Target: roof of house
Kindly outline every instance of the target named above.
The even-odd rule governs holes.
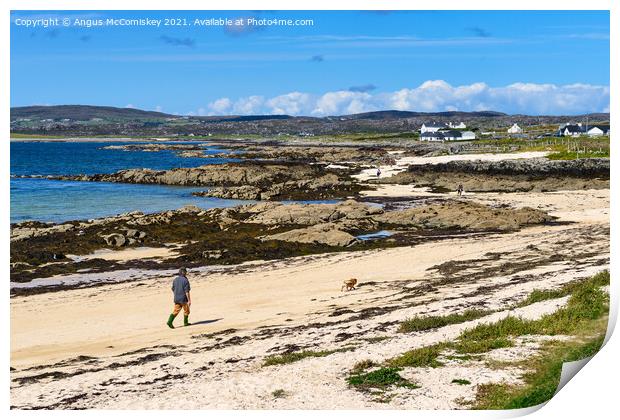
[[[442,138],[444,137],[444,133],[442,132],[423,132],[425,133],[421,133],[420,137],[433,137]]]
[[[601,131],[605,132],[610,130],[610,125],[602,125],[596,124],[598,125],[592,125],[588,126],[588,130],[595,128],[599,128]]]
[[[572,133],[583,132],[585,131],[585,128],[581,126],[577,125],[566,125],[562,130],[562,131],[566,131],[567,130]]]
[[[429,122],[425,122],[425,123],[421,124],[426,127],[436,127],[441,128],[446,127],[446,124],[444,123]]]
[[[449,130],[445,131],[442,131],[443,135],[446,137],[456,137],[454,138],[462,137],[462,135],[461,131],[455,130]]]

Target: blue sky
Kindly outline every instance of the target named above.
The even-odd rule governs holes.
[[[11,105],[56,104],[85,104],[135,107],[179,114],[274,114],[333,115],[384,109],[428,111],[491,109],[511,113],[546,114],[571,114],[609,111],[609,13],[605,11],[432,11],[386,12],[331,11],[229,12],[215,11],[59,12],[12,12],[11,39]],[[95,26],[89,28],[74,26],[74,20],[115,18],[186,19],[188,26],[177,27]],[[251,27],[246,19],[243,26],[195,26],[195,19],[213,18],[300,19],[311,19],[314,25]],[[69,27],[24,27],[24,19],[50,18],[70,18]]]

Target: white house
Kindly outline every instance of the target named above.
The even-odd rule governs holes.
[[[445,140],[444,134],[440,132],[433,132],[427,131],[421,133],[420,138],[421,141],[426,141],[433,142],[437,141],[442,142]]]
[[[420,141],[437,141],[441,142],[446,141],[453,141],[474,140],[476,137],[475,133],[471,131],[463,131],[463,132],[456,130],[444,130],[436,132],[425,132],[420,135]]]
[[[428,132],[435,133],[442,129],[446,129],[446,125],[443,123],[423,123],[420,129],[421,134],[422,133],[426,133]]]
[[[596,125],[594,126],[588,127],[587,131],[586,132],[588,136],[595,137],[605,135],[609,135],[610,130],[609,126],[600,125]]]
[[[474,132],[470,131],[462,131],[461,134],[460,140],[475,140],[476,138],[476,136]]]
[[[519,134],[523,133],[523,129],[520,127],[519,127],[517,123],[515,123],[506,131],[510,134]]]
[[[449,141],[453,141],[460,140],[461,138],[461,132],[456,130],[448,130],[446,131],[442,131],[443,137],[444,135],[444,140]]]
[[[449,128],[456,129],[464,129],[466,128],[466,124],[463,122],[456,123],[450,122],[449,121],[448,126]]]
[[[579,124],[567,124],[560,128],[560,134],[563,136],[578,137],[585,133],[586,131],[584,127],[582,127],[581,123],[577,123]]]
[[[578,137],[584,135],[595,137],[605,135],[609,135],[610,131],[610,125],[585,125],[585,126],[581,123],[576,123],[570,122],[566,124],[562,124],[559,128],[558,133],[561,136]]]

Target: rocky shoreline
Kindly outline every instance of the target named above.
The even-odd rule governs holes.
[[[69,273],[120,269],[129,267],[156,268],[175,267],[179,265],[200,266],[216,262],[220,264],[232,264],[259,259],[266,260],[344,250],[358,250],[418,243],[426,234],[430,238],[438,232],[465,233],[514,231],[528,225],[547,223],[554,219],[538,209],[493,207],[465,201],[449,200],[426,204],[404,210],[386,211],[375,205],[348,200],[335,204],[288,204],[264,202],[223,209],[202,210],[196,207],[188,207],[177,210],[151,214],[136,212],[100,219],[53,224],[27,222],[11,225],[11,281],[19,283],[38,278]],[[116,250],[136,247],[166,248],[171,252],[167,258],[148,259],[140,258],[123,262],[96,258],[96,251],[106,249]],[[393,236],[372,241],[360,241],[358,235],[371,233],[388,228],[396,232]],[[74,258],[85,255],[93,255],[89,258]]]
[[[560,160],[556,161],[544,159],[519,159],[495,162],[483,161],[455,161],[436,164],[412,165],[405,171],[381,180],[380,183],[389,184],[412,184],[418,186],[429,186],[438,190],[454,191],[460,183],[466,191],[481,192],[504,192],[549,191],[595,189],[604,189],[609,188],[610,159],[592,159]],[[372,183],[380,182],[373,179]]]
[[[173,151],[180,157],[217,158],[231,158],[231,152],[209,152],[206,147],[216,145],[231,150],[232,154],[247,160],[296,163],[322,163],[326,164],[346,162],[356,164],[378,164],[383,162],[388,156],[390,148],[373,146],[320,145],[290,145],[270,142],[274,144],[262,144],[261,142],[239,141],[232,143],[197,143],[187,144],[157,143],[115,145],[105,146],[101,149],[148,152]],[[422,147],[423,153],[427,153],[428,147]]]
[[[389,157],[388,153],[392,148],[370,146],[358,147],[360,146],[320,145],[307,146],[301,145],[296,146],[284,145],[259,145],[250,143],[245,145],[225,145],[225,147],[238,150],[241,157],[250,160],[273,161],[281,161],[303,163],[312,163],[333,164],[337,163],[376,165],[384,162]],[[220,153],[208,155],[208,157],[225,157],[225,154]]]
[[[229,163],[217,165],[208,165],[192,168],[178,168],[160,171],[148,169],[128,169],[109,174],[51,176],[46,179],[92,182],[105,182],[186,186],[202,186],[214,188],[196,195],[225,198],[274,200],[308,200],[341,198],[355,195],[363,188],[350,178],[351,170],[342,170],[328,169],[323,166],[289,163],[271,163],[247,161],[238,163]]]
[[[412,164],[396,175],[362,181],[353,177],[365,164],[358,162],[348,166],[303,163],[246,160],[242,162],[165,170],[129,169],[109,174],[55,176],[48,179],[94,182],[107,182],[205,187],[197,196],[252,200],[261,202],[242,206],[204,210],[194,207],[151,214],[136,212],[100,219],[52,224],[31,221],[11,225],[11,280],[16,283],[71,273],[87,273],[133,268],[172,268],[181,265],[235,264],[256,259],[269,260],[320,253],[410,245],[427,240],[438,233],[460,234],[516,231],[526,226],[553,222],[553,218],[544,211],[535,208],[489,205],[448,194],[436,194],[431,198],[410,198],[396,206],[390,205],[390,198],[374,199],[375,203],[362,202],[362,192],[383,184],[404,184],[431,188],[435,192],[453,191],[459,183],[469,192],[555,191],[609,188],[609,159],[584,159],[569,161],[552,161],[545,159],[516,159],[492,162],[477,160],[430,164]],[[97,251],[142,248],[166,250],[164,257],[99,258]],[[278,201],[302,201],[306,200],[346,200],[331,204],[284,204]],[[384,230],[394,233],[389,236],[363,242],[357,237]],[[362,160],[364,148],[347,148],[348,158]],[[324,159],[330,148],[321,145],[310,158]],[[339,165],[346,156],[334,150]],[[384,150],[376,155],[392,159],[392,155]],[[303,155],[305,148],[290,147]]]

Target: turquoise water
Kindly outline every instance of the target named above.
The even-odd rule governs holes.
[[[159,170],[170,169],[176,167],[193,167],[210,164],[224,163],[236,159],[208,158],[180,158],[173,151],[147,152],[102,149],[106,146],[115,145],[152,143],[154,142],[109,142],[90,141],[86,142],[10,142],[10,157],[11,175],[72,175],[81,174],[112,173],[122,169],[139,168],[147,168]],[[213,153],[225,153],[229,151],[215,147],[205,147],[205,151]],[[176,142],[173,144],[188,144],[192,142]],[[166,144],[173,142],[157,142]],[[193,142],[202,144],[205,142]]]
[[[13,176],[44,175],[64,175],[110,173],[129,168],[147,168],[161,170],[177,167],[192,167],[210,164],[217,164],[238,160],[233,158],[180,158],[170,151],[150,152],[111,150],[100,149],[107,145],[119,145],[125,143],[111,142],[48,143],[44,142],[11,142],[10,149],[11,176],[10,193],[11,223],[27,220],[59,222],[108,216],[130,211],[138,210],[147,213],[179,208],[185,205],[196,205],[202,208],[227,207],[245,203],[244,201],[199,197],[193,197],[191,193],[205,188],[89,182],[59,181],[43,179],[14,178]],[[213,147],[205,147],[211,152],[227,152]]]
[[[185,205],[195,205],[202,208],[227,207],[248,203],[248,201],[230,200],[192,196],[191,192],[205,190],[205,188],[195,188],[153,185],[127,184],[96,182],[55,181],[36,179],[11,180],[11,223],[28,220],[59,222],[103,217],[136,210],[150,213],[179,208]]]
[[[364,241],[371,240],[386,238],[387,237],[392,236],[392,232],[384,230],[368,234],[360,235],[357,236],[357,238]]]

